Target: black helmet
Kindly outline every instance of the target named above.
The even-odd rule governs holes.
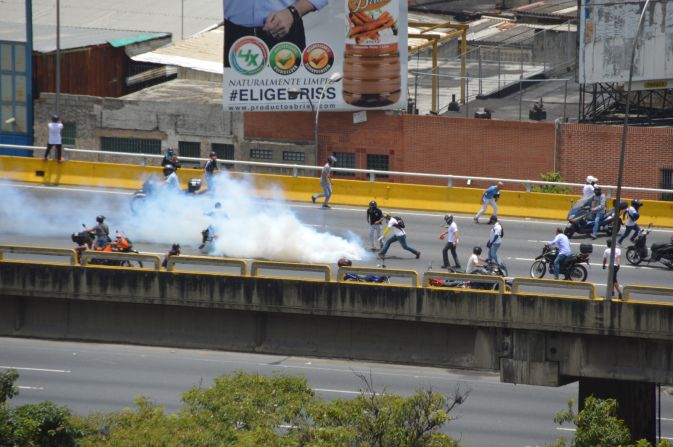
[[[474,247],[473,248],[473,254],[480,255],[482,252],[482,248],[480,246],[476,246]]]
[[[190,178],[188,182],[188,192],[192,193],[196,192],[201,188],[202,184],[202,180],[199,178]]]
[[[100,223],[103,223],[105,219],[105,216],[101,215],[99,215],[96,217],[96,221]]]
[[[452,214],[446,214],[444,217],[445,222],[450,225],[453,221],[453,217],[454,218]]]
[[[54,122],[54,123],[59,121],[60,119],[59,115],[55,114],[51,117],[52,122]]]
[[[644,204],[638,199],[633,199],[631,203],[632,206],[637,209],[641,207]]]
[[[339,267],[345,267],[352,266],[352,262],[348,259],[344,258],[340,258],[337,263]]]
[[[179,253],[181,248],[179,244],[178,243],[174,243],[173,245],[172,243],[171,251],[175,253]]]
[[[369,202],[369,207],[372,208],[376,208],[377,206],[377,202],[373,200]]]
[[[209,156],[211,157],[209,158],[213,158],[213,157],[217,158],[217,153],[215,151],[211,151]]]
[[[174,172],[175,172],[175,167],[171,164],[166,164],[163,168],[163,172],[165,176],[167,176]]]
[[[602,194],[602,189],[599,187],[595,187],[594,189],[594,193],[597,197],[598,196]]]

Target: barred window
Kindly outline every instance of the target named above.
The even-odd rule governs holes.
[[[389,165],[388,163],[389,159],[388,155],[367,154],[367,169],[377,170],[381,171],[385,171],[389,170]],[[388,178],[388,175],[383,175],[377,174],[377,178]]]
[[[356,158],[355,153],[336,152],[334,155],[337,160],[337,167],[350,168],[354,169],[356,166],[355,162]],[[334,171],[334,175],[345,176],[351,176],[351,177],[355,176],[355,173],[347,172],[340,172]]]
[[[216,152],[218,159],[225,160],[235,160],[235,146],[232,144],[216,143],[212,143],[211,146],[212,151]],[[235,166],[232,164],[224,164],[225,167],[230,169]]]
[[[250,158],[253,159],[262,159],[269,160],[273,158],[273,151],[269,149],[251,149],[250,152]]]
[[[152,154],[161,154],[161,140],[151,139],[122,138],[114,137],[101,137],[101,149],[105,151],[129,153]]]
[[[291,161],[304,162],[305,160],[305,153],[303,152],[291,151],[284,151],[283,154],[283,160],[286,161]]]
[[[200,150],[201,146],[200,142],[194,142],[178,141],[178,153],[179,157],[201,158]],[[185,164],[198,167],[199,163],[198,161],[191,161],[181,160],[181,164]]]
[[[76,137],[77,139],[76,130],[76,123],[63,123],[62,136],[62,144],[65,146],[70,146],[74,147],[76,144]]]
[[[661,189],[669,189],[673,190],[673,173],[673,169],[661,169]],[[661,194],[661,200],[673,201],[673,191],[670,193],[665,193]]]

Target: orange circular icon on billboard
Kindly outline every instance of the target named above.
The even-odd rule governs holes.
[[[334,53],[328,45],[321,43],[312,43],[303,51],[303,64],[307,71],[314,74],[323,74],[330,70],[334,62]]]

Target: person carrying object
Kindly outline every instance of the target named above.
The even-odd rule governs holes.
[[[624,212],[622,216],[625,220],[625,229],[624,233],[618,241],[618,244],[621,245],[624,239],[632,232],[634,232],[633,236],[630,239],[632,243],[635,242],[635,237],[640,233],[640,228],[636,221],[640,218],[639,210],[643,203],[637,199],[633,199],[631,204]]]
[[[448,257],[448,252],[450,249],[455,265],[456,270],[461,268],[458,258],[456,250],[459,238],[458,228],[453,216],[454,215],[448,214],[444,218],[446,231],[440,234],[439,239],[442,240],[446,239],[446,243],[442,251],[443,261],[441,268],[450,268],[451,266]]]
[[[323,197],[325,198],[321,208],[330,208],[329,203],[332,194],[331,171],[331,166],[337,164],[337,159],[333,156],[329,156],[326,162],[321,171],[320,183],[323,193],[311,196],[312,202],[315,203],[317,199]]]
[[[554,246],[558,247],[558,253],[553,263],[552,268],[556,280],[560,279],[559,278],[560,270],[564,263],[567,257],[571,255],[570,244],[568,237],[564,233],[562,228],[558,227],[556,230],[556,236],[548,243],[550,246]]]
[[[382,235],[382,229],[383,213],[377,205],[377,202],[372,200],[369,204],[366,214],[366,218],[370,228],[369,234],[372,251],[380,250],[383,246],[379,239]]]
[[[503,182],[499,182],[495,185],[493,185],[486,189],[481,198],[482,207],[479,211],[474,218],[474,223],[479,223],[479,219],[486,211],[489,204],[492,208],[492,212],[491,221],[494,219],[492,218],[497,216],[498,207],[496,203],[500,195],[500,191],[504,186]]]
[[[399,241],[403,249],[407,250],[415,255],[417,260],[422,253],[407,245],[406,236],[405,225],[402,219],[398,217],[394,217],[385,212],[384,217],[387,221],[387,225],[382,235],[379,239],[379,242],[382,242],[388,232],[392,230],[393,236],[385,242],[385,244],[378,254],[379,258],[385,258],[385,256],[392,243]]]

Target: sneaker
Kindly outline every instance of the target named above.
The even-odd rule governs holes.
[[[322,205],[322,208],[326,208],[327,209],[331,208],[331,206],[327,205]]]
[[[381,253],[379,253],[376,255],[380,258],[383,259],[385,258],[385,254]]]
[[[479,223],[479,219],[476,217],[473,218],[474,223],[478,223],[477,224]]]
[[[314,204],[316,203],[316,199],[315,196],[311,196],[312,203]]]
[[[593,234],[592,235],[591,233],[590,238],[593,240],[597,239],[597,236]]]
[[[421,255],[421,252],[419,251],[417,251],[416,255],[416,259],[419,259]]]
[[[442,264],[440,268],[445,269],[449,268],[451,266],[447,264],[444,264],[443,266]]]
[[[461,266],[458,264],[456,264],[454,268],[457,269],[461,269]]]

